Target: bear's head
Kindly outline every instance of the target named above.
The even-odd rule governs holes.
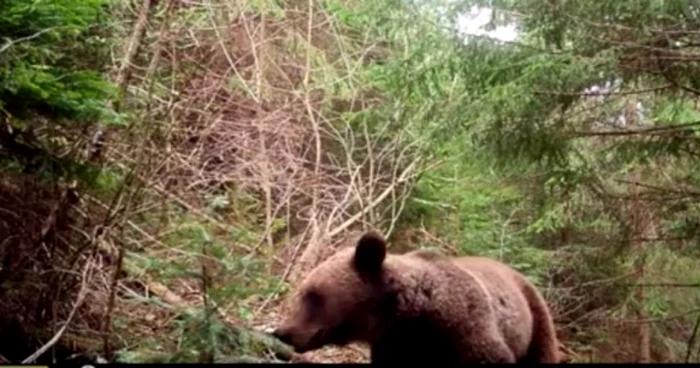
[[[382,310],[385,292],[382,281],[383,266],[386,256],[386,241],[380,234],[371,231],[362,235],[355,246],[340,250],[310,272],[287,301],[288,315],[272,335],[293,347],[297,353],[302,353],[320,348],[326,345],[344,345],[354,341],[366,341],[371,338]]]

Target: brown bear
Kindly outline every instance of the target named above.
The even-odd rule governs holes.
[[[558,343],[552,318],[546,302],[536,288],[520,273],[497,261],[481,257],[464,257],[452,258],[435,251],[419,250],[400,255],[386,254],[386,240],[378,232],[371,231],[362,235],[355,246],[340,250],[309,273],[288,301],[289,316],[272,334],[301,353],[331,345],[342,346],[352,342],[369,343],[371,363],[559,363]]]

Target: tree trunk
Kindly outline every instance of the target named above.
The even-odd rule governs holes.
[[[646,248],[646,239],[654,238],[656,234],[654,226],[653,215],[646,205],[638,196],[638,186],[633,184],[632,187],[632,193],[634,198],[630,207],[631,211],[629,214],[631,229],[630,234],[633,240],[631,246],[632,256],[636,258],[635,266],[640,284],[644,283],[646,258],[645,254]],[[638,350],[637,363],[651,363],[651,337],[650,324],[646,307],[646,302],[645,287],[639,286],[635,296],[637,304],[636,316],[639,322],[637,334],[638,338]],[[637,97],[633,95],[627,99],[625,114],[626,120],[630,127],[636,127],[640,125],[637,118]],[[635,182],[639,182],[642,176],[641,172],[637,171],[632,174]]]

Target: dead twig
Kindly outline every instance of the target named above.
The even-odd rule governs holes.
[[[692,331],[690,338],[688,339],[687,346],[685,361],[685,363],[689,363],[695,343],[696,338],[700,327],[700,313],[699,313]]]
[[[81,286],[72,309],[63,325],[55,335],[45,344],[35,352],[20,363],[27,364],[32,363],[57,343],[69,325],[75,315],[75,314],[82,304],[88,292],[87,286],[92,277],[93,265],[93,259],[90,257],[87,261],[82,273]]]

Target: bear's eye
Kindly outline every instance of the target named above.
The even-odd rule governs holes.
[[[321,294],[315,291],[310,291],[305,294],[305,301],[308,305],[310,307],[313,309],[320,309],[323,305],[323,298]]]

